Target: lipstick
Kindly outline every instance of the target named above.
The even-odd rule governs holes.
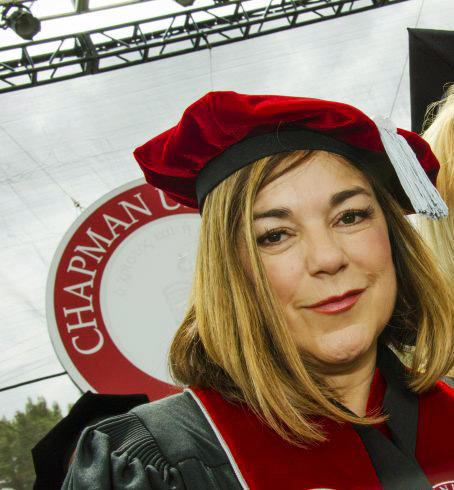
[[[313,304],[305,307],[305,308],[319,313],[328,314],[335,314],[350,310],[356,304],[360,297],[364,289],[354,289],[347,292],[340,296],[333,296]]]

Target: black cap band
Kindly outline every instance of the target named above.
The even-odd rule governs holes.
[[[208,193],[224,180],[238,170],[262,158],[280,153],[298,150],[322,150],[338,154],[356,163],[364,164],[374,154],[370,151],[362,150],[326,135],[301,129],[291,130],[286,129],[257,135],[242,140],[228,148],[222,153],[208,162],[198,175],[196,182],[196,191],[199,210],[202,212],[204,201]]]

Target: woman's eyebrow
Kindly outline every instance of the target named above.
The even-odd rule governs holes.
[[[371,192],[360,186],[356,186],[336,193],[331,196],[330,201],[330,206],[333,207],[337,206],[342,203],[346,200],[357,195],[363,194],[372,197]]]
[[[265,218],[280,218],[282,219],[290,217],[293,213],[292,212],[289,208],[275,208],[267,210],[263,212],[258,213],[254,213],[253,217],[253,221]]]
[[[329,202],[330,207],[335,207],[342,203],[346,200],[357,195],[363,194],[372,197],[372,194],[366,189],[360,186],[354,186],[354,187],[338,192],[332,195]],[[281,219],[290,218],[293,214],[289,208],[283,207],[281,208],[273,208],[262,212],[254,213],[253,217],[253,221],[266,218],[276,218]]]

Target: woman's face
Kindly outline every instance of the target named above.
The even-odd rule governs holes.
[[[254,207],[254,229],[260,254],[273,291],[281,305],[292,336],[300,349],[325,366],[344,367],[375,351],[377,338],[392,315],[396,296],[396,279],[386,222],[382,211],[367,180],[362,173],[340,156],[319,151],[308,160],[277,178],[259,192]]]

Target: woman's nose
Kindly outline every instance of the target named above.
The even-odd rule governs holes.
[[[322,274],[333,275],[344,269],[348,263],[348,257],[341,242],[330,229],[319,230],[313,231],[305,237],[306,251],[306,266],[309,274],[314,276]]]

